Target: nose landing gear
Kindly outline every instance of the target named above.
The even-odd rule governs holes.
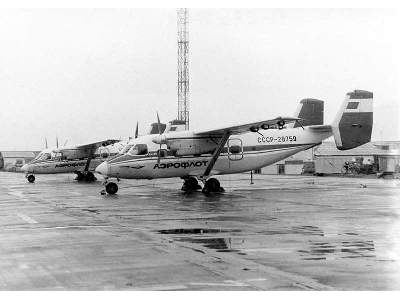
[[[105,186],[105,190],[108,194],[113,195],[117,193],[118,189],[118,185],[116,183],[112,182],[107,182]]]
[[[34,183],[35,179],[35,176],[32,174],[27,174],[26,177],[29,183]]]
[[[97,180],[97,179],[93,173],[89,171],[85,172],[77,171],[74,173],[78,176],[74,179],[80,182],[81,181],[92,182]]]

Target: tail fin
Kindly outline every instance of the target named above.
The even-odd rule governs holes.
[[[323,125],[324,111],[324,103],[322,100],[312,99],[309,98],[301,100],[299,105],[296,111],[295,117],[303,119],[300,121],[296,121],[293,126],[294,127],[306,126],[313,125]]]
[[[373,122],[373,93],[371,92],[360,90],[356,90],[346,94],[346,97],[332,125],[333,133],[337,148],[340,150],[345,150],[354,148],[364,144],[370,142]]]

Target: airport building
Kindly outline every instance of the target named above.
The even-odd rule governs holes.
[[[18,171],[24,164],[29,162],[36,157],[39,152],[37,151],[0,151],[0,170],[7,171]]]
[[[265,174],[277,175],[281,174],[290,175],[313,174],[313,173],[321,175],[326,174],[341,174],[345,162],[357,162],[361,167],[361,173],[380,173],[391,174],[400,172],[400,141],[387,141],[371,142],[350,150],[338,150],[334,142],[327,141],[312,149],[301,152],[286,159],[261,169],[260,173]]]

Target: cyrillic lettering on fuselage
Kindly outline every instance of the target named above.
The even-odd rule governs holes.
[[[70,167],[77,167],[84,166],[87,164],[84,162],[78,162],[76,163],[63,163],[55,165],[55,168]]]
[[[186,169],[187,168],[202,167],[207,165],[208,161],[204,160],[205,161],[196,161],[178,162],[162,163],[158,163],[154,165],[153,169],[159,169],[178,168],[182,168]]]

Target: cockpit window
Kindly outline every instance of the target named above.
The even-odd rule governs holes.
[[[129,144],[125,146],[120,152],[120,154],[124,154],[128,152],[134,145],[133,144]]]
[[[50,160],[51,158],[51,154],[49,153],[41,152],[36,158],[36,160]]]
[[[144,155],[148,153],[148,151],[147,144],[137,144],[132,148],[130,149],[129,154],[132,155]]]

